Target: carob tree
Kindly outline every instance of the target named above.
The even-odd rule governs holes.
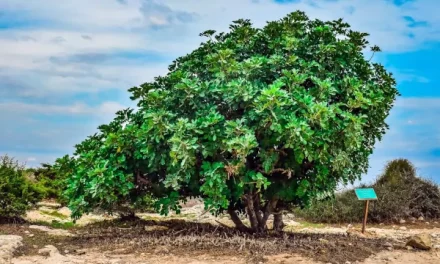
[[[333,192],[339,183],[352,182],[368,169],[368,159],[375,145],[388,128],[385,120],[398,93],[392,74],[386,71],[383,66],[364,58],[363,51],[368,47],[367,34],[351,30],[349,25],[341,20],[331,21],[310,20],[303,12],[296,11],[278,21],[270,22],[262,29],[254,28],[249,20],[241,19],[233,22],[228,33],[218,33],[210,29],[199,35],[209,38],[191,53],[177,59],[170,65],[168,74],[129,90],[132,94],[131,100],[138,100],[138,109],[120,111],[112,124],[100,126],[100,131],[77,146],[69,179],[67,193],[75,218],[98,207],[110,211],[138,203],[148,194],[157,198],[156,209],[165,215],[171,210],[180,211],[179,203],[189,197],[203,197],[206,209],[215,214],[227,212],[240,230],[255,232],[266,230],[268,218],[274,214],[274,229],[282,229],[282,209],[289,204],[307,205],[311,198]],[[239,212],[247,214],[251,227],[245,225],[238,216]],[[377,46],[372,46],[372,53],[380,51]]]

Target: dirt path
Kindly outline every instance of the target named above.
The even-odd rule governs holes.
[[[133,255],[119,255],[105,254],[97,252],[91,252],[82,256],[64,255],[54,255],[49,257],[39,256],[26,256],[13,259],[11,263],[16,264],[77,264],[81,263],[88,264],[102,264],[106,263],[117,264],[174,264],[178,263],[197,264],[243,264],[250,263],[247,258],[236,256],[216,256],[211,254],[187,255],[163,255],[155,254]],[[353,263],[374,264],[382,263],[391,264],[436,264],[440,263],[440,253],[436,252],[410,252],[394,251],[392,252],[383,252],[361,262],[355,262]],[[315,261],[309,258],[306,258],[299,255],[282,254],[267,257],[256,263],[278,264],[279,263],[299,263],[303,264],[324,263]]]

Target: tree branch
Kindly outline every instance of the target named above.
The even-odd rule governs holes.
[[[244,232],[248,232],[251,230],[245,225],[244,225],[240,218],[238,216],[236,212],[233,208],[228,208],[228,210],[227,211],[231,218],[231,219],[235,225],[238,230]]]
[[[279,172],[284,175],[287,175],[287,178],[290,179],[295,173],[295,172],[289,169],[276,168],[268,172],[265,172],[263,169],[259,168],[256,170],[258,171],[265,175],[270,175]]]
[[[262,221],[263,221],[264,225],[265,225],[269,217],[273,212],[277,205],[279,199],[273,198],[269,201],[268,201],[265,207],[265,209]]]

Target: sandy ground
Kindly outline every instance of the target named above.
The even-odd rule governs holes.
[[[182,251],[176,252],[160,246],[151,252],[123,254],[113,251],[99,251],[92,248],[85,250],[79,254],[78,252],[73,253],[66,249],[51,245],[32,245],[39,254],[16,254],[24,242],[22,237],[37,235],[43,232],[51,236],[70,236],[69,231],[37,225],[26,226],[26,231],[18,236],[4,235],[0,227],[0,264],[77,264],[81,263],[100,264],[109,263],[113,264],[146,263],[174,264],[178,263],[201,264],[222,263],[226,264],[255,263],[300,263],[304,264],[317,263],[322,263],[298,254],[278,254],[255,259],[250,258],[249,254],[238,253],[232,254],[222,254],[214,251],[216,250],[195,252]],[[405,241],[411,236],[425,233],[431,236],[434,248],[429,251],[420,251],[403,247],[399,249],[386,249],[360,262],[351,262],[369,264],[377,263],[400,264],[440,264],[440,223],[403,224],[392,226],[369,226],[368,231],[368,237],[385,238],[390,239],[398,244],[404,245]],[[55,221],[65,223],[70,221],[68,217],[69,213],[68,209],[51,204],[43,204],[38,210],[30,211],[27,215],[27,220],[38,223]],[[287,230],[297,233],[318,234],[347,234],[347,231],[357,227],[347,226],[318,226],[309,225],[295,221],[293,214],[286,217]],[[198,222],[215,223],[215,219],[208,214],[203,214],[202,206],[195,201],[184,208],[181,216],[168,216],[169,220],[178,218]],[[84,217],[78,223],[83,226],[93,223],[114,218],[97,214]],[[141,214],[143,219],[155,219],[160,218],[158,214]],[[227,225],[232,224],[227,217],[221,217],[217,220]]]
[[[98,252],[90,252],[81,256],[55,254],[49,257],[39,256],[25,256],[11,259],[13,264],[29,264],[33,263],[38,264],[74,264],[85,263],[96,264],[100,263],[125,264],[148,264],[174,264],[178,263],[199,264],[212,264],[216,263],[229,264],[236,263],[234,264],[249,263],[247,259],[237,256],[216,256],[205,254],[195,256],[191,255],[155,255],[151,254],[137,255],[119,255],[105,254]],[[417,252],[391,251],[393,252],[383,252],[369,258],[362,262],[355,263],[374,264],[378,263],[397,264],[404,264],[408,263],[415,264],[440,264],[440,251]],[[282,254],[267,257],[259,263],[299,263],[303,264],[322,263],[297,255]]]

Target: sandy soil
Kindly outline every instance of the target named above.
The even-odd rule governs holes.
[[[59,264],[63,263],[68,264],[85,263],[96,264],[101,263],[124,264],[129,264],[133,263],[140,264],[151,264],[155,263],[160,264],[174,264],[178,263],[199,264],[212,264],[216,263],[223,264],[241,264],[249,263],[248,259],[238,256],[217,256],[209,254],[193,255],[175,255],[171,254],[167,255],[150,254],[138,255],[117,255],[105,254],[97,252],[91,252],[81,256],[67,255],[54,255],[49,257],[39,256],[26,256],[13,259],[11,263],[16,264]],[[415,264],[436,264],[440,263],[440,253],[432,251],[430,252],[412,252],[394,251],[392,252],[383,252],[369,258],[364,261],[355,263],[374,264],[378,263],[397,264],[404,264],[408,263]],[[256,263],[266,263],[270,264],[281,263],[299,263],[303,264],[322,263],[309,258],[306,258],[299,255],[281,254],[267,257]]]
[[[231,233],[224,227],[214,226],[216,219],[207,214],[203,214],[203,210],[199,203],[193,202],[183,208],[182,216],[171,216],[164,218],[156,214],[142,214],[143,220],[134,226],[107,226],[93,223],[114,219],[110,216],[93,215],[82,218],[79,226],[67,230],[40,225],[45,222],[50,224],[54,220],[61,223],[69,223],[69,210],[53,204],[42,204],[38,210],[29,211],[27,219],[35,224],[0,225],[0,264],[77,264],[81,263],[100,264],[158,263],[165,264],[187,263],[192,264],[231,263],[300,263],[304,264],[319,263],[359,263],[370,264],[377,263],[400,264],[440,264],[440,224],[421,222],[396,225],[381,225],[369,226],[367,236],[358,238],[358,226],[334,226],[316,225],[301,222],[292,215],[286,217],[287,228],[284,238],[275,236],[248,238]],[[405,243],[410,236],[424,233],[429,234],[432,239],[434,248],[428,252],[405,248]],[[224,216],[217,220],[229,225],[231,220]],[[385,246],[387,242],[393,244],[392,248]],[[192,222],[178,221],[180,219]]]

